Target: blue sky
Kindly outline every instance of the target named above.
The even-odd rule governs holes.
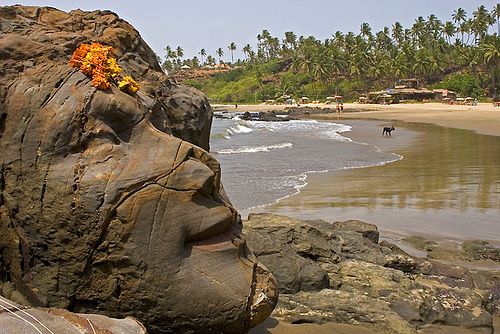
[[[205,48],[209,54],[215,55],[215,50],[219,47],[224,48],[226,60],[231,59],[227,47],[231,42],[235,42],[239,52],[235,53],[235,58],[242,57],[241,48],[248,43],[255,45],[257,35],[265,28],[274,36],[282,37],[285,31],[293,31],[299,36],[314,36],[320,39],[330,38],[337,30],[344,32],[350,31],[359,32],[360,24],[367,21],[375,32],[386,26],[390,27],[397,20],[405,27],[409,27],[418,16],[426,17],[431,14],[435,14],[442,21],[450,20],[454,10],[460,7],[465,9],[469,16],[482,3],[490,11],[499,0],[420,0],[416,1],[400,0],[306,0],[255,0],[251,1],[225,0],[212,1],[192,0],[185,1],[155,0],[92,0],[80,1],[58,0],[24,0],[12,1],[0,0],[0,5],[23,4],[27,5],[52,6],[66,11],[78,8],[85,10],[104,9],[112,10],[137,28],[145,40],[158,55],[163,56],[166,44],[172,47],[182,46],[188,58],[197,54],[201,48]]]

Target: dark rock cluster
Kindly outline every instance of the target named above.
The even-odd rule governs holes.
[[[493,333],[492,316],[500,313],[499,303],[500,273],[469,269],[424,258],[416,258],[409,255],[396,246],[385,241],[380,242],[376,226],[358,221],[335,222],[331,224],[323,220],[307,221],[269,214],[251,214],[244,224],[249,243],[257,257],[276,277],[280,291],[280,298],[277,308],[273,314],[274,318],[293,323],[339,323],[362,324],[385,333],[416,333],[418,329],[434,324],[467,328],[484,333]],[[489,258],[494,251],[492,246],[476,242],[468,246],[473,252]]]

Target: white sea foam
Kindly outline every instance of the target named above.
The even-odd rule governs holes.
[[[239,123],[229,129],[232,130],[233,133],[248,133],[254,131],[251,128],[246,126]]]
[[[281,149],[291,148],[293,145],[292,143],[284,143],[280,144],[263,146],[254,146],[256,147],[245,146],[234,149],[224,149],[217,151],[216,152],[216,153],[221,154],[232,154],[251,153],[264,152],[268,152],[272,150]]]
[[[331,139],[337,141],[344,141],[351,142],[351,139],[343,136],[340,133],[351,131],[352,127],[347,125],[327,122],[321,122],[314,120],[290,120],[292,121],[277,122],[248,121],[252,128],[270,131],[271,132],[287,132],[285,131],[303,132],[309,136],[314,136],[325,139]]]

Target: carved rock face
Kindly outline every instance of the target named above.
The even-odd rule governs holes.
[[[132,27],[109,12],[61,12],[54,9],[16,6],[0,8],[0,111],[0,278],[11,280],[35,305],[67,308],[76,312],[97,312],[116,317],[131,315],[141,319],[152,332],[194,331],[199,328],[228,332],[241,332],[266,318],[274,307],[277,297],[274,278],[253,258],[241,234],[241,221],[221,188],[219,163],[204,150],[171,135],[172,133],[208,148],[206,126],[210,127],[211,113],[206,99],[196,91],[170,83],[159,68],[152,52]],[[114,87],[104,91],[92,88],[89,78],[66,63],[78,44],[95,41],[114,46],[120,66],[142,85],[138,95],[130,96]],[[185,109],[186,121],[179,118]]]

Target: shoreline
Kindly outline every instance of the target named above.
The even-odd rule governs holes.
[[[460,224],[449,224],[447,228],[453,229],[451,235],[439,230],[440,222],[433,225],[427,222],[426,229],[402,230],[369,218],[369,211],[374,209],[363,209],[363,204],[354,205],[354,200],[343,207],[336,200],[328,199],[335,196],[349,195],[350,185],[359,182],[366,174],[370,174],[368,187],[380,187],[384,182],[374,182],[373,179],[380,178],[379,174],[389,173],[399,170],[394,164],[402,165],[397,161],[378,166],[355,169],[331,171],[324,173],[311,173],[307,175],[307,185],[300,188],[298,193],[292,194],[278,202],[255,208],[241,210],[243,218],[249,212],[272,212],[278,214],[291,215],[308,211],[309,215],[297,216],[301,218],[314,219],[319,218],[328,220],[359,219],[378,225],[383,233],[389,233],[388,237],[414,235],[424,236],[431,239],[446,239],[463,240],[480,239],[500,243],[497,228],[491,233],[481,232],[494,221],[495,214],[498,214],[499,204],[495,204],[498,191],[498,175],[494,174],[493,183],[489,185],[493,193],[484,192],[483,196],[489,197],[493,204],[486,204],[482,207],[466,206],[462,209],[436,207],[428,203],[420,204],[415,200],[408,202],[415,207],[407,211],[394,203],[377,213],[379,218],[387,215],[387,220],[397,221],[399,212],[403,212],[404,219],[418,221],[418,217],[424,220],[436,219],[443,220],[447,223],[464,221]],[[384,152],[391,152],[412,159],[408,154],[424,143],[426,147],[432,145],[432,139],[426,139],[429,135],[435,136],[442,132],[451,132],[455,136],[467,136],[475,140],[474,133],[446,129],[458,129],[467,128],[478,134],[485,133],[492,136],[478,137],[488,141],[493,140],[496,146],[498,138],[493,136],[500,136],[500,110],[487,105],[478,107],[462,106],[463,111],[449,112],[453,106],[437,104],[426,104],[422,105],[405,105],[379,106],[385,110],[371,111],[349,112],[339,115],[335,113],[307,115],[302,118],[333,122],[337,122],[352,126],[352,132],[341,133],[355,142],[364,143],[378,148]],[[412,183],[400,175],[398,181],[403,183],[404,190],[394,186],[388,192],[392,191],[399,196],[411,196],[417,189],[405,184]],[[396,130],[392,137],[382,137],[379,132],[382,126],[393,124],[397,118]],[[383,197],[373,193],[368,194],[362,193],[365,197],[372,198],[372,202],[391,201],[385,193]],[[423,164],[421,171],[426,172],[431,168],[434,173],[440,170],[433,165],[425,166],[425,157],[418,157]],[[427,178],[434,182],[452,177],[444,172],[436,176]],[[249,106],[254,110],[268,112],[270,106]],[[328,184],[334,184],[336,189],[340,189],[340,195],[328,188]],[[440,147],[431,147],[430,152],[440,155]],[[423,110],[412,111],[407,108],[426,106]],[[469,150],[475,151],[482,148],[470,145]],[[368,129],[366,125],[370,123],[376,125],[374,129]],[[475,180],[479,184],[483,175],[478,175]],[[439,189],[439,191],[453,192],[453,189]],[[237,111],[244,111],[247,106],[239,107]],[[473,123],[468,120],[472,116],[477,120]],[[364,128],[358,129],[360,123],[366,124]],[[408,164],[403,165],[398,168],[408,168]],[[283,109],[285,106],[271,106]],[[460,168],[467,172],[466,166]],[[477,195],[477,201],[483,200]]]
[[[321,104],[311,104],[301,105],[301,108],[315,108],[333,111],[329,113],[319,114],[304,117],[313,119],[338,121],[346,119],[372,119],[388,121],[399,121],[432,124],[441,126],[475,131],[480,134],[500,136],[500,107],[495,107],[490,103],[480,103],[476,106],[453,105],[434,103],[397,104],[389,105],[344,103],[344,113],[340,114],[335,112],[335,105]],[[223,105],[213,104],[214,110],[225,110],[232,112],[283,111],[296,105],[238,105],[238,109],[233,105]]]
[[[500,137],[484,136],[466,131],[413,123],[399,124],[393,137],[382,137],[378,130],[386,124],[381,121],[357,120],[344,120],[344,124],[353,126],[353,132],[343,134],[357,142],[366,143],[383,151],[402,155],[404,159],[378,166],[353,169],[335,170],[319,174],[308,174],[307,185],[301,188],[299,193],[258,209],[258,212],[267,212],[305,219],[323,219],[330,221],[357,219],[377,225],[383,235],[392,238],[417,235],[436,240],[485,240],[500,245],[500,227],[493,224],[497,219],[499,206],[498,173],[483,171],[483,165],[492,165],[491,161],[483,161],[488,154],[481,146],[480,153],[470,152],[472,144],[462,149],[456,145],[463,134],[469,134],[466,141],[474,143],[477,136],[496,147],[500,147]],[[470,161],[477,157],[480,161],[477,166],[469,166]],[[451,138],[453,143],[444,149],[442,142]],[[456,156],[462,156],[465,151],[464,161],[456,161]],[[448,152],[436,158],[443,150]],[[422,130],[428,131],[425,135]]]

